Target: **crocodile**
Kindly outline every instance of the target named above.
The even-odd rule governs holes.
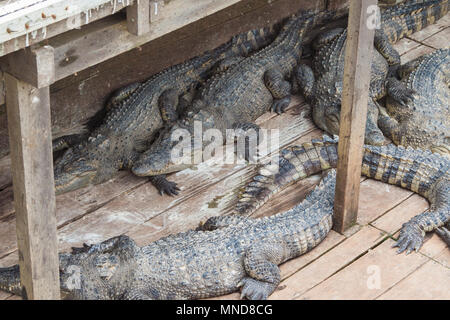
[[[423,2],[409,1],[396,5],[382,8],[380,28],[375,31],[368,104],[367,121],[365,133],[365,143],[379,145],[386,143],[382,132],[378,126],[379,110],[379,100],[386,96],[400,105],[406,105],[412,101],[417,93],[411,88],[407,87],[396,76],[396,71],[400,65],[400,56],[393,46],[398,40],[419,30],[436,21],[448,12],[448,0],[432,0]],[[340,111],[344,69],[347,28],[336,28],[320,35],[312,42],[315,53],[311,67],[305,64],[300,65],[295,72],[297,81],[301,92],[312,107],[312,116],[316,125],[330,134],[339,134]]]
[[[450,158],[434,153],[429,150],[424,150],[390,144],[386,146],[377,146],[365,145],[364,150],[362,168],[362,174],[367,177],[408,189],[426,198],[430,203],[430,209],[414,217],[409,221],[403,224],[397,243],[399,253],[405,251],[409,253],[413,250],[419,250],[423,242],[425,233],[440,228],[439,233],[445,240],[446,230],[443,225],[450,222]],[[333,140],[324,136],[324,140],[313,140],[300,146],[293,146],[283,149],[279,161],[262,166],[249,184],[240,192],[238,202],[234,210],[235,214],[242,216],[250,215],[286,186],[311,175],[337,166],[337,137]]]
[[[142,247],[137,246],[133,240],[123,235],[115,237],[98,244],[76,248],[70,253],[59,254],[61,291],[64,298],[73,299],[196,299],[217,296],[241,290],[241,297],[251,299],[266,299],[276,288],[280,282],[279,264],[308,252],[318,245],[328,234],[332,226],[336,174],[333,168],[337,162],[337,140],[325,138],[320,141],[314,141],[302,147],[290,147],[284,150],[280,158],[278,174],[271,174],[272,168],[264,168],[247,189],[248,194],[257,199],[255,191],[259,188],[273,190],[288,183],[327,169],[329,173],[304,200],[291,209],[269,217],[255,218],[242,215],[214,216],[208,219],[196,229],[168,236]],[[368,177],[391,184],[398,185],[423,195],[432,203],[431,208],[404,225],[397,243],[401,250],[418,248],[424,233],[442,225],[450,219],[450,160],[434,153],[391,145],[381,147],[365,145],[361,171]],[[0,289],[17,294],[24,294],[20,282],[20,272],[18,265],[0,269]]]
[[[130,168],[139,156],[148,146],[156,136],[160,129],[176,120],[187,104],[191,91],[214,72],[220,72],[221,61],[226,61],[237,55],[246,55],[271,43],[277,34],[277,24],[276,26],[263,28],[236,35],[231,40],[215,49],[193,58],[185,62],[171,67],[151,77],[143,83],[133,83],[115,92],[108,102],[106,115],[102,122],[93,130],[86,135],[71,136],[56,140],[53,145],[54,151],[69,147],[62,156],[56,159],[54,169],[56,194],[58,194],[78,189],[85,186],[104,182],[112,178],[117,171]],[[178,189],[174,183],[167,180],[161,175],[149,178],[151,182],[157,187],[161,194],[166,193],[170,195],[178,194]]]
[[[414,90],[417,94],[407,106],[399,105],[395,100],[388,98],[386,102],[386,109],[380,107],[380,116],[378,120],[378,124],[383,133],[397,145],[410,146],[416,148],[426,149],[450,156],[450,109],[449,105],[450,97],[450,48],[443,48],[422,56],[401,66],[398,71],[401,80],[408,89]]]
[[[220,72],[215,74],[202,86],[193,102],[187,109],[186,115],[162,133],[158,139],[136,162],[132,168],[132,172],[139,176],[151,176],[179,171],[192,166],[196,162],[188,157],[185,162],[173,156],[181,144],[173,137],[183,131],[189,133],[193,147],[190,155],[194,158],[205,149],[206,140],[200,143],[194,139],[199,135],[195,133],[196,123],[204,130],[215,129],[220,130],[220,135],[214,136],[214,143],[224,143],[230,135],[230,130],[234,130],[235,136],[239,139],[245,138],[246,143],[245,156],[248,160],[256,159],[250,149],[251,139],[257,140],[261,129],[253,122],[260,116],[271,109],[281,114],[291,101],[291,84],[288,80],[301,56],[302,39],[313,27],[322,23],[328,19],[338,17],[342,12],[322,11],[318,12],[304,11],[289,18],[276,38],[270,45],[254,53],[247,57],[237,58],[232,61]]]

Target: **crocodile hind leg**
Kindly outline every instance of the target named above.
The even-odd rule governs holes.
[[[177,186],[178,185],[174,182],[167,180],[165,175],[158,175],[154,176],[149,176],[149,180],[157,189],[161,196],[162,195],[166,194],[170,196],[178,195],[180,190]]]
[[[398,122],[394,119],[389,116],[385,108],[380,106],[379,107],[378,126],[385,136],[388,137],[391,141],[397,145],[402,144],[402,138],[400,126]]]
[[[287,107],[290,103],[291,99],[291,84],[285,80],[282,72],[275,68],[266,71],[264,75],[264,81],[266,86],[271,93],[274,99],[272,106],[272,111],[276,112],[279,114],[283,113]]]
[[[281,280],[280,270],[278,266],[281,263],[286,260],[285,257],[286,246],[282,243],[262,244],[259,243],[252,246],[246,251],[244,259],[244,267],[248,276],[242,279],[240,285],[242,287],[241,294],[241,298],[246,298],[252,300],[265,300],[277,287]]]
[[[367,119],[366,123],[365,136],[365,143],[373,145],[382,145],[385,141],[384,135],[378,126],[379,110],[377,102],[373,98],[369,97],[368,102]]]
[[[174,123],[178,119],[177,108],[179,101],[179,95],[177,91],[173,89],[168,89],[163,92],[160,96],[158,102],[161,116],[164,122],[169,123]]]
[[[394,247],[398,247],[397,253],[400,253],[404,251],[408,254],[413,250],[418,251],[421,247],[423,243],[425,232],[431,232],[450,222],[450,176],[448,172],[448,173],[437,180],[433,187],[429,196],[430,208],[421,214],[417,215],[407,222],[403,224],[399,237]],[[405,176],[403,180],[407,177]]]
[[[67,149],[79,143],[88,137],[89,133],[85,132],[87,133],[76,134],[64,136],[53,140],[52,144],[52,148],[53,152],[55,152]]]

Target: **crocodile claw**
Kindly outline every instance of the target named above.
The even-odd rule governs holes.
[[[168,181],[163,184],[161,184],[158,186],[158,190],[161,196],[165,194],[169,195],[170,196],[174,196],[179,194],[180,189],[178,188],[176,183],[171,181]]]
[[[396,243],[391,247],[398,247],[397,253],[403,253],[406,249],[406,254],[410,253],[414,250],[417,252],[421,247],[423,243],[424,237],[424,233],[416,224],[411,222],[406,222],[408,223],[403,224],[399,237]]]
[[[288,96],[281,99],[274,99],[272,107],[272,111],[278,113],[276,114],[281,114],[285,112],[285,110],[289,105],[291,100],[290,96]]]
[[[272,293],[274,289],[274,285],[270,283],[259,281],[249,277],[244,277],[239,284],[242,288],[241,295],[241,299],[246,298],[250,300],[266,300],[271,293]]]

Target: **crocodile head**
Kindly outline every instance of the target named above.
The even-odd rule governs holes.
[[[192,167],[202,161],[202,151],[205,146],[203,142],[198,142],[196,136],[202,137],[205,131],[215,127],[214,117],[204,109],[194,114],[193,112],[189,113],[187,117],[179,121],[170,127],[162,130],[158,138],[147,151],[140,155],[132,167],[132,171],[135,175],[142,176],[150,176],[177,172]]]
[[[172,128],[162,131],[159,139],[150,147],[150,149],[143,153],[134,164],[132,168],[133,173],[138,176],[150,176],[170,173],[180,171],[193,166],[193,157],[191,154],[191,148],[189,143],[191,140],[189,131],[175,124]]]
[[[106,181],[112,178],[115,173],[123,166],[122,158],[126,152],[115,152],[116,143],[110,139],[99,135],[98,137],[89,141],[73,147],[67,150],[63,155],[55,161],[54,173],[55,179],[55,188],[56,194],[60,194],[78,189],[93,184],[98,184]]]
[[[60,277],[61,299],[84,300],[124,299],[127,294],[133,280],[136,269],[136,260],[139,256],[140,248],[135,245],[134,241],[126,236],[119,236],[91,246],[84,245],[84,248],[74,248],[71,253],[60,254],[59,258],[60,264]]]

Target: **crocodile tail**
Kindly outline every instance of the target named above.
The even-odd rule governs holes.
[[[3,268],[0,268],[0,289],[1,291],[5,291],[12,294],[21,295],[22,290],[21,287],[20,278],[19,267],[20,266],[16,265],[15,266]]]
[[[265,165],[260,168],[257,175],[253,177],[252,181],[240,192],[238,202],[235,208],[235,213],[243,215],[249,215],[253,213],[265,203],[274,195],[289,185],[295,182],[306,178],[314,174],[337,166],[337,140],[324,136],[323,140],[313,140],[300,146],[293,146],[283,149],[277,162]]]
[[[448,11],[448,0],[432,0],[423,2],[411,1],[389,7],[382,11],[382,26],[384,34],[386,35],[391,43],[395,43],[399,40],[406,36],[421,30],[429,25],[433,24],[439,19],[446,15]]]

